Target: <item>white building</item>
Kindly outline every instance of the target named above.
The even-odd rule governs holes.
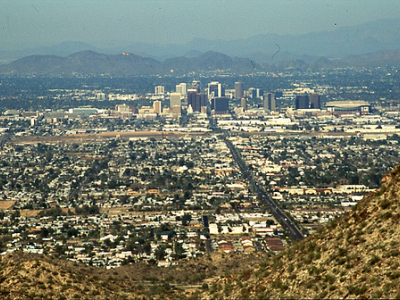
[[[155,89],[155,95],[157,96],[164,97],[165,93],[165,90],[164,86],[156,86]]]
[[[182,96],[185,96],[187,93],[187,84],[185,83],[181,83],[177,85],[176,86],[176,93],[178,93]]]

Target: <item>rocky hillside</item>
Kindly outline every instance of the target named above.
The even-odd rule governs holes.
[[[180,262],[179,264],[168,268],[160,268],[143,262],[109,270],[87,266],[69,261],[57,259],[46,256],[22,253],[13,253],[0,258],[0,299],[157,299],[161,298],[180,299],[196,298],[200,292],[208,289],[208,282],[213,278],[219,278],[229,273],[238,273],[244,265],[253,269],[265,258],[257,255],[243,256],[234,254],[226,255],[217,253],[199,258]]]
[[[400,165],[383,178],[381,188],[365,197],[352,211],[331,223],[321,231],[295,244],[282,254],[271,259],[267,259],[255,270],[243,268],[241,273],[228,276],[215,282],[204,296],[212,298],[218,297],[231,298],[337,298],[400,298]]]

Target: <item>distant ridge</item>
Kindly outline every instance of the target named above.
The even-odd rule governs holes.
[[[60,74],[66,75],[73,74],[103,74],[108,73],[114,75],[118,74],[123,75],[156,74],[162,71],[161,63],[154,59],[141,57],[136,55],[107,55],[88,50],[79,52],[65,57],[50,55],[35,55],[26,57],[15,61],[5,65],[0,65],[0,73],[4,73],[21,75],[34,73],[43,75]]]
[[[81,51],[65,57],[53,55],[33,55],[22,58],[7,64],[0,65],[0,74],[26,75],[31,74],[47,75],[100,74],[108,74],[116,76],[135,75],[151,75],[162,74],[179,75],[191,73],[212,72],[246,74],[264,71],[274,71],[289,68],[302,70],[309,69],[318,69],[340,67],[380,67],[400,64],[400,49],[381,51],[355,56],[355,55],[339,59],[329,59],[325,57],[320,57],[310,62],[299,59],[278,61],[271,65],[259,63],[248,58],[233,57],[214,51],[209,51],[193,57],[184,56],[166,59],[162,62],[152,58],[127,53],[123,53],[115,55],[103,54],[89,50]]]
[[[0,65],[0,73],[20,75],[29,74],[38,74],[45,75],[60,74],[64,75],[75,74],[100,74],[123,75],[175,74],[180,74],[192,72],[213,71],[217,70],[238,73],[252,73],[255,69],[261,70],[260,65],[248,59],[242,58],[232,58],[223,54],[211,51],[200,55],[196,57],[180,57],[168,59],[163,62],[154,59],[126,53],[115,55],[102,54],[88,50],[75,53],[66,57],[62,57],[53,55],[34,55],[22,58],[8,64]]]

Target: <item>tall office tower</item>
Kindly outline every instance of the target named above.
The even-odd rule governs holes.
[[[256,98],[263,98],[264,92],[262,89],[257,89],[256,92]]]
[[[164,86],[156,86],[155,89],[155,95],[158,96],[164,96],[165,92]]]
[[[309,107],[309,96],[306,94],[302,95],[300,95],[296,96],[295,101],[295,109],[308,109]]]
[[[207,95],[204,93],[198,93],[196,96],[196,103],[194,108],[193,108],[195,112],[200,112],[202,111],[202,107],[206,107],[207,105]]]
[[[154,101],[153,104],[154,113],[161,114],[161,107],[162,109],[161,101]]]
[[[243,97],[241,100],[241,106],[244,112],[245,111],[247,110],[247,98]]]
[[[207,106],[207,97],[205,93],[198,93],[196,89],[189,89],[187,92],[187,102],[189,107],[190,105],[194,113],[195,112],[201,112],[201,108],[205,106]]]
[[[197,89],[188,89],[187,92],[187,102],[188,106],[191,105],[193,109],[193,105],[196,98],[197,93]]]
[[[214,108],[215,114],[224,114],[229,113],[229,103],[228,98],[222,97],[218,97],[214,99]]]
[[[275,95],[274,93],[265,93],[263,97],[264,98],[263,101],[264,101],[263,106],[266,110],[267,109],[271,111],[275,111],[276,110],[276,106]]]
[[[177,92],[175,93],[170,93],[170,108],[175,107],[173,106],[177,106],[181,107],[181,94]]]
[[[321,108],[320,101],[320,95],[317,93],[311,93],[309,97],[310,104],[310,108],[314,108],[317,109]]]
[[[241,99],[243,96],[243,83],[241,82],[235,82],[235,98],[237,99]]]
[[[182,96],[186,96],[187,90],[187,84],[185,83],[181,83],[177,85],[176,86],[176,92],[181,94]]]
[[[208,84],[208,95],[209,99],[216,97],[221,97],[225,96],[225,91],[221,83],[217,82],[212,82]]]

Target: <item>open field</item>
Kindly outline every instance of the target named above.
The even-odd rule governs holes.
[[[38,215],[41,211],[46,210],[44,209],[32,209],[34,210],[26,209],[22,209],[24,210],[20,210],[21,217],[29,217]],[[67,209],[69,208],[62,208],[62,210],[64,213],[68,213],[68,210],[75,212],[75,209],[73,208]]]
[[[92,140],[97,140],[115,138],[119,138],[127,140],[131,138],[175,138],[188,135],[203,135],[206,133],[200,132],[176,132],[172,133],[168,132],[138,131],[114,131],[110,132],[106,132],[91,134],[73,134],[69,135],[49,136],[13,136],[11,140],[13,144],[26,144],[49,143],[77,143],[86,142]]]
[[[35,216],[41,211],[43,210],[34,210],[22,209],[24,210],[20,210],[20,213],[21,217],[28,217]]]

